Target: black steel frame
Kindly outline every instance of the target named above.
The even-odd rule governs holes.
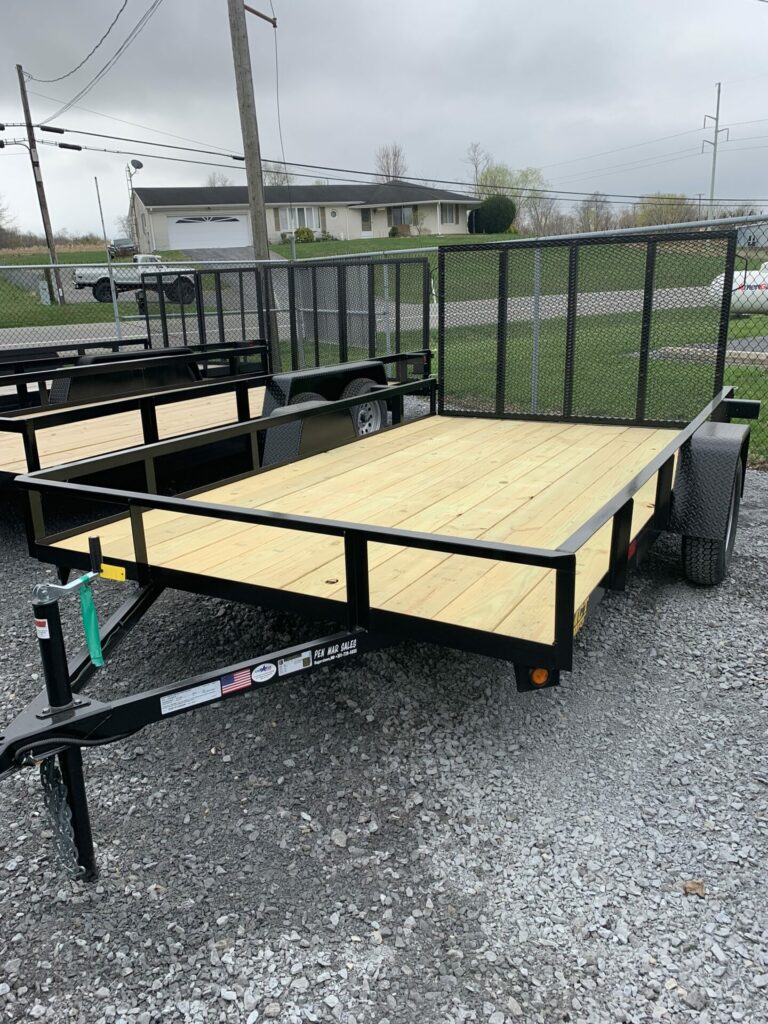
[[[566,241],[554,238],[524,239],[498,243],[476,243],[440,246],[438,253],[438,327],[439,411],[441,415],[560,421],[600,424],[639,425],[663,428],[684,426],[685,420],[651,420],[646,418],[649,354],[652,324],[656,258],[660,243],[710,240],[726,242],[723,294],[720,311],[712,394],[716,396],[723,386],[737,234],[734,229],[708,230],[704,231],[676,231],[583,237]],[[636,408],[633,418],[573,415],[573,393],[577,319],[579,256],[582,249],[616,244],[643,245],[646,250]],[[562,413],[505,412],[505,397],[508,329],[507,305],[509,282],[508,268],[510,252],[533,249],[565,249],[568,254],[568,274],[564,348],[565,358]],[[446,408],[446,332],[448,328],[446,313],[446,280],[447,262],[457,253],[481,252],[498,256],[497,328],[494,413]]]

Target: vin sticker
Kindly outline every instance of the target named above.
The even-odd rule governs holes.
[[[37,638],[42,639],[50,639],[50,634],[49,627],[47,618],[35,618],[35,629]]]
[[[358,654],[357,645],[357,639],[354,638],[343,642],[315,649],[314,654],[314,665],[323,665],[335,660]]]
[[[289,658],[284,658],[278,659],[278,672],[280,677],[290,674],[312,667],[313,663],[312,650],[308,650]]]
[[[161,713],[165,715],[199,704],[221,698],[221,680],[214,680],[173,694],[161,697],[160,701]]]

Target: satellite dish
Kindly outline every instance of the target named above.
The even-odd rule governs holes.
[[[136,159],[132,159],[130,162],[131,166],[136,170],[142,169],[144,165],[140,160]]]

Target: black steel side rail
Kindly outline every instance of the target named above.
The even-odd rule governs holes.
[[[49,345],[32,346],[27,348],[0,350],[0,367],[34,365],[41,362],[52,364],[65,363],[69,360],[83,356],[90,351],[107,349],[115,354],[126,348],[137,346],[145,350],[151,350],[151,343],[148,337],[135,338],[115,339],[99,341],[60,343]],[[17,354],[23,350],[23,355]]]
[[[143,357],[139,354],[114,365],[127,370],[139,370],[155,367],[226,358],[235,359],[268,351],[265,342],[254,342],[241,345],[228,344],[207,347],[198,351],[172,352],[161,356]],[[67,366],[48,370],[38,370],[25,373],[0,376],[0,387],[64,378],[85,377],[104,373],[112,364],[105,362],[96,364]]]
[[[360,404],[360,396],[355,396],[308,408],[304,406],[289,406],[268,416],[263,416],[225,425],[212,427],[135,447],[34,471],[16,478],[17,484],[29,486],[39,481],[67,481],[103,469],[110,469],[140,461],[152,462],[159,457],[265,430],[312,417],[350,409]],[[434,392],[436,384],[435,378],[421,378],[405,384],[384,385],[370,393],[385,400],[395,399],[405,395],[423,393],[426,388]],[[73,490],[81,490],[80,485],[72,484]],[[111,491],[116,495],[123,492]]]
[[[672,467],[675,454],[691,437],[700,426],[716,413],[720,405],[730,399],[734,392],[734,387],[724,387],[692,420],[630,481],[560,545],[560,550],[576,552],[603,526],[611,519],[618,515],[627,503],[631,503],[636,493],[657,473],[662,474],[660,481],[663,485],[663,493],[657,493],[657,508],[660,504],[666,509],[669,504],[669,495],[672,485]]]
[[[142,418],[143,444],[150,445],[159,442],[156,414],[157,407],[195,398],[202,398],[231,392],[235,394],[237,402],[237,424],[251,421],[249,391],[256,387],[266,387],[275,375],[268,373],[259,372],[252,374],[241,374],[221,380],[194,382],[179,386],[171,386],[146,393],[114,399],[106,399],[86,405],[75,405],[31,410],[19,409],[0,417],[0,437],[4,431],[23,434],[29,473],[38,471],[40,467],[35,431],[74,422],[81,422],[123,412],[140,411]],[[387,364],[398,363],[398,374],[401,379],[409,366],[421,368],[422,378],[412,383],[418,384],[429,379],[432,355],[430,349],[378,357],[377,361]],[[135,461],[135,453],[139,445],[125,451],[132,453],[126,461]],[[107,459],[110,455],[100,455],[93,459]],[[198,432],[171,439],[196,436]],[[274,425],[274,417],[269,417],[269,425]],[[218,431],[224,427],[209,428]],[[0,477],[4,471],[0,464]],[[434,404],[434,392],[430,401]],[[391,387],[384,394],[389,394]]]

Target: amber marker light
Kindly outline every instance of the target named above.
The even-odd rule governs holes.
[[[549,681],[550,673],[548,669],[544,668],[533,668],[530,673],[530,679],[533,684],[537,686],[543,686]]]

